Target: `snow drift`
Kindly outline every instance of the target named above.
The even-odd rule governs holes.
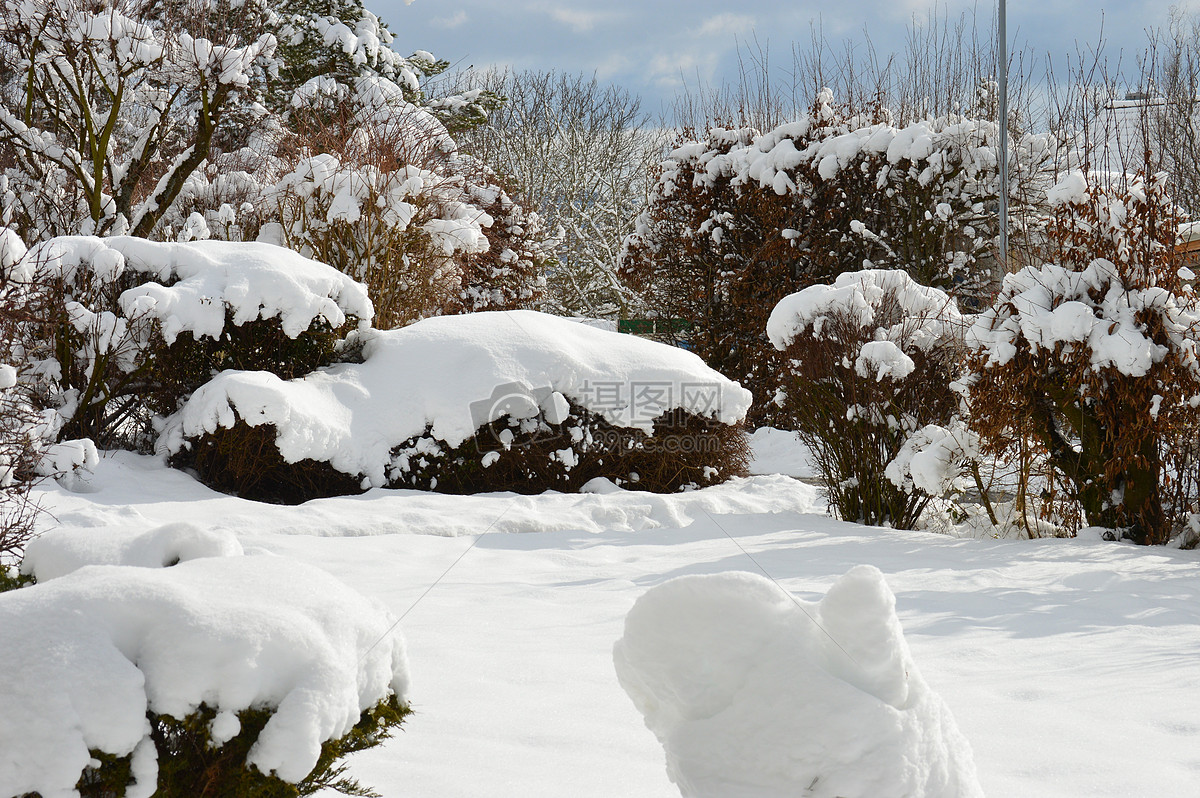
[[[666,750],[668,774],[686,797],[700,798],[775,798],[784,794],[826,798],[971,798],[982,795],[969,745],[958,730],[948,708],[921,678],[906,644],[894,607],[895,599],[878,569],[859,565],[840,578],[818,604],[796,603],[771,581],[747,572],[679,577],[654,588],[637,600],[626,619],[624,635],[614,648],[618,679]]]

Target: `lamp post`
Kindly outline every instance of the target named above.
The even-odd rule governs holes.
[[[999,90],[999,162],[1000,182],[999,205],[1000,257],[1003,270],[1007,273],[1009,266],[1008,201],[1009,172],[1008,167],[1008,118],[1007,77],[1008,67],[1006,25],[1006,0],[999,0],[998,16],[999,74],[998,86]]]

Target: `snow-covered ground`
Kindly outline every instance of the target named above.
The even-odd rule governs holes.
[[[816,489],[785,476],[758,476],[693,493],[659,496],[624,491],[578,495],[458,497],[382,490],[290,508],[256,504],[214,493],[151,459],[114,453],[103,458],[86,493],[45,486],[38,496],[54,515],[45,520],[101,558],[118,539],[178,521],[235,532],[246,549],[288,555],[326,570],[394,611],[407,641],[415,713],[395,739],[352,760],[353,774],[386,796],[654,796],[679,795],[666,776],[663,750],[617,681],[612,652],[630,608],[647,590],[674,576],[758,569],[747,553],[800,600],[818,601],[840,576],[859,563],[877,566],[890,584],[913,658],[928,685],[944,699],[973,748],[980,781],[989,796],[1195,796],[1200,779],[1200,554],[1172,549],[1144,549],[1092,539],[1027,541],[972,540],[864,527],[829,519]],[[770,451],[760,446],[758,472],[770,462],[802,461],[773,435]]]

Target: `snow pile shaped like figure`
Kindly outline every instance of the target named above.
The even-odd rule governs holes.
[[[0,794],[71,795],[94,749],[119,757],[130,756],[134,779],[127,796],[149,796],[154,792],[159,765],[147,713],[183,719],[205,704],[217,712],[210,729],[214,742],[221,745],[241,732],[237,712],[250,708],[275,710],[251,748],[247,763],[292,783],[302,780],[316,766],[323,742],[347,735],[365,711],[393,694],[403,703],[409,683],[404,647],[387,611],[322,570],[285,558],[269,556],[203,557],[168,568],[92,565],[36,586],[0,594],[0,627],[6,644],[0,648],[0,703]]]
[[[978,798],[981,794],[969,744],[958,730],[947,707],[921,678],[906,644],[894,607],[895,599],[877,568],[858,565],[837,581],[820,603],[799,605],[767,579],[746,572],[680,577],[654,588],[640,598],[627,616],[624,637],[615,645],[614,658],[619,680],[664,746],[670,778],[687,798],[777,798],[786,794],[819,798]]]
[[[691,352],[628,335],[613,333],[533,311],[506,311],[431,318],[398,330],[364,332],[363,364],[339,364],[298,379],[286,381],[266,372],[224,372],[198,390],[181,410],[169,419],[158,445],[168,453],[180,452],[187,440],[232,427],[240,420],[251,426],[274,425],[279,453],[288,464],[307,459],[329,463],[337,472],[363,477],[370,486],[386,486],[394,447],[428,432],[439,444],[453,449],[470,439],[481,426],[505,417],[524,419],[543,417],[553,423],[563,422],[572,403],[593,412],[615,426],[653,432],[654,420],[675,408],[729,425],[741,422],[750,406],[750,393],[713,370]]]

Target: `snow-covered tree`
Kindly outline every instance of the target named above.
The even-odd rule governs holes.
[[[299,157],[286,162],[292,169],[262,191],[262,202],[278,225],[279,242],[335,267],[368,285],[376,308],[376,325],[387,329],[443,313],[531,306],[540,292],[542,266],[550,258],[540,218],[516,204],[485,166],[461,152],[447,130],[432,113],[407,101],[389,80],[361,78],[350,100],[319,124],[303,122],[294,138]]]
[[[32,535],[35,509],[28,499],[30,484],[44,436],[39,434],[38,425],[40,418],[31,400],[25,360],[29,326],[38,316],[42,308],[35,288],[16,274],[13,268],[25,254],[25,247],[12,231],[0,230],[0,367],[0,590],[4,590],[9,580],[7,570],[20,556],[24,543]]]
[[[602,86],[595,78],[556,72],[506,71],[462,74],[454,88],[482,89],[506,97],[506,102],[491,115],[489,122],[462,135],[461,146],[517,185],[517,198],[541,216],[549,230],[559,229],[554,263],[549,267],[544,308],[559,314],[609,318],[638,311],[638,298],[616,276],[623,241],[644,205],[651,186],[653,168],[666,144],[666,134],[651,127],[637,97],[616,86]]]
[[[203,163],[228,111],[257,83],[261,82],[275,52],[276,40],[266,29],[242,44],[210,39],[169,13],[159,19],[148,13],[149,2],[93,3],[86,0],[51,0],[35,3],[22,0],[4,0],[0,7],[0,77],[3,81],[0,109],[0,148],[6,167],[2,186],[5,223],[16,227],[27,241],[61,234],[127,232],[148,237],[180,192],[189,175]],[[256,16],[256,4],[214,0],[231,19],[250,21]]]
[[[4,0],[0,6],[0,157],[6,167],[0,187],[5,223],[16,228],[27,242],[56,235],[83,233],[158,236],[173,204],[184,194],[191,175],[248,146],[257,146],[295,125],[297,116],[319,113],[346,100],[363,77],[385,81],[408,102],[425,102],[421,81],[447,67],[424,50],[406,57],[391,49],[392,35],[358,0],[129,0],[95,3],[84,0]],[[454,128],[480,122],[498,98],[478,92],[441,100],[429,111]]]
[[[546,255],[539,220],[515,203],[483,165],[459,153],[450,132],[480,122],[499,99],[482,89],[428,101],[422,82],[447,66],[423,50],[406,57],[393,50],[391,32],[357,0],[133,0],[98,5],[80,0],[56,0],[47,4],[0,0],[8,4],[0,22],[1,61],[0,163],[12,164],[0,178],[0,201],[6,222],[29,243],[67,233],[123,234],[176,241],[266,238],[328,262],[371,285],[387,327],[454,310],[527,306],[536,299]]]

